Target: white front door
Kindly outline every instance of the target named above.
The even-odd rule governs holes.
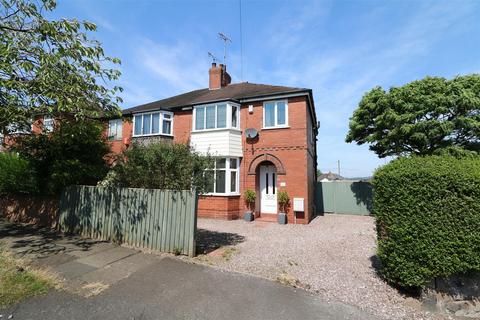
[[[260,178],[260,189],[261,197],[260,201],[261,205],[261,213],[277,214],[277,203],[276,170],[275,166],[271,165],[262,165],[259,170]]]

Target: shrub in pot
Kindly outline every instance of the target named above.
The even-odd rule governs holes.
[[[248,211],[247,210],[244,214],[244,220],[247,221],[253,221],[254,219],[254,215],[252,209],[252,204],[255,203],[256,195],[256,194],[253,190],[249,189],[246,189],[244,193],[244,198],[247,205]]]
[[[281,224],[287,224],[286,211],[290,199],[288,193],[283,190],[278,192],[277,199],[279,205],[280,211],[278,215],[278,222]]]

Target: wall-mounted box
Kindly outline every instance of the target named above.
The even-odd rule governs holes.
[[[293,198],[293,210],[296,212],[304,212],[304,198]]]

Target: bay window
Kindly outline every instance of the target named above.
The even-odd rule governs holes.
[[[208,194],[219,195],[237,195],[239,192],[239,158],[228,158],[216,158],[215,161],[214,168],[205,170],[205,176],[207,180],[207,186],[206,191]]]
[[[194,108],[194,131],[210,130],[217,129],[223,129],[228,128],[239,129],[239,110],[238,106],[227,103],[218,103],[220,104],[215,104],[203,106],[198,106]]]
[[[170,112],[161,111],[157,112],[154,112],[134,115],[134,131],[133,136],[163,135],[172,135],[172,130],[173,114]]]
[[[263,115],[263,128],[288,127],[288,105],[286,101],[273,101],[271,102],[265,102],[263,109],[264,110]]]

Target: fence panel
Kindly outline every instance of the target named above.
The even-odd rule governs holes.
[[[196,208],[197,204],[197,196],[195,192],[128,188],[111,188],[87,186],[70,186],[63,191],[60,202],[60,212],[59,227],[61,231],[80,234],[87,237],[110,241],[163,252],[180,252],[191,256],[195,255]]]
[[[316,189],[316,203],[317,211],[321,213],[335,213],[342,214],[365,215],[369,215],[372,209],[373,189],[371,183],[360,181],[333,181],[329,182],[317,182]]]

